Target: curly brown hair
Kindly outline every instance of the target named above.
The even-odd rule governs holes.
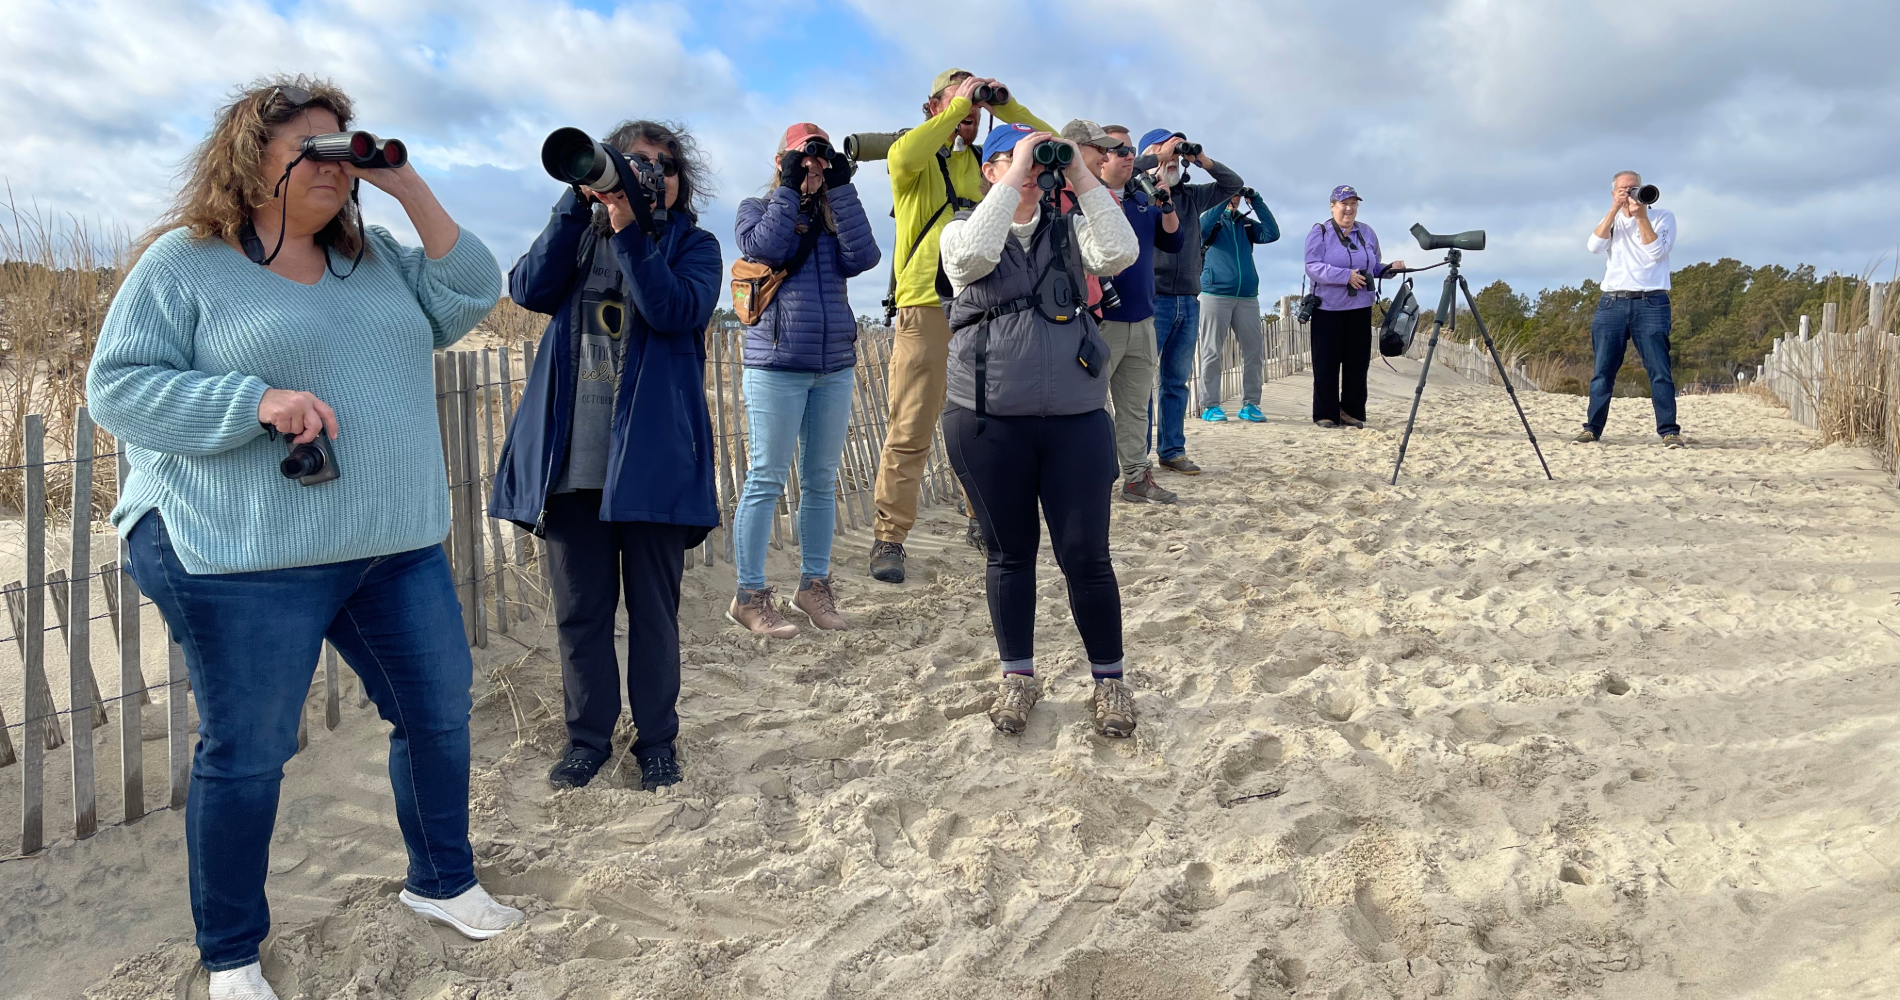
[[[271,202],[276,179],[262,175],[267,147],[276,132],[306,110],[319,108],[334,113],[340,128],[348,130],[354,112],[350,98],[329,80],[282,74],[258,80],[236,92],[230,102],[217,112],[210,132],[181,169],[184,180],[170,209],[134,244],[133,262],[161,235],[183,226],[199,239],[216,238],[238,248],[240,229],[255,210]],[[314,237],[318,244],[350,257],[361,249],[356,224],[358,208],[353,199]],[[297,105],[281,91],[302,89],[310,99]]]

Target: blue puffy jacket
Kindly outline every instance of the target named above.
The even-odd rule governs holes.
[[[718,241],[684,212],[674,210],[657,243],[634,225],[605,238],[592,228],[591,206],[569,190],[556,205],[550,223],[510,273],[510,296],[521,307],[551,315],[498,464],[489,513],[542,534],[546,496],[565,468],[578,375],[575,345],[580,300],[595,253],[613,253],[622,271],[630,309],[625,364],[617,388],[601,520],[679,524],[700,528],[688,538],[695,545],[720,521],[714,488],[713,440],[704,387],[705,330],[718,299],[722,265]]]
[[[821,231],[808,261],[779,287],[771,305],[745,335],[744,363],[747,367],[826,373],[850,367],[855,363],[856,320],[847,295],[847,280],[876,267],[881,256],[854,185],[846,184],[827,192],[837,232]],[[814,224],[809,214],[800,211],[799,194],[789,187],[777,186],[767,198],[748,198],[738,207],[736,235],[741,254],[773,268],[781,267],[795,255],[801,238],[797,226]]]

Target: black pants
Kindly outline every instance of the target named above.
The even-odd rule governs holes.
[[[1338,420],[1342,413],[1362,421],[1366,419],[1367,379],[1371,348],[1370,305],[1362,308],[1340,311],[1317,310],[1311,324],[1311,340],[1313,360],[1313,420]],[[1362,294],[1370,295],[1369,290],[1362,290]]]
[[[947,454],[963,485],[988,544],[986,592],[1001,659],[1007,662],[1032,658],[1037,597],[1036,562],[1041,540],[1038,504],[1048,524],[1058,565],[1065,576],[1072,615],[1092,665],[1119,664],[1123,656],[1122,620],[1118,586],[1109,556],[1109,515],[1113,485],[1119,477],[1112,418],[1105,409],[1071,416],[1033,417],[987,416],[984,431],[979,436],[975,412],[952,404],[942,414]]]
[[[599,520],[601,490],[582,490],[548,497],[545,522],[562,666],[566,720],[570,748],[596,754],[603,761],[612,755],[611,737],[621,709],[620,690],[621,673],[613,646],[615,614],[623,586],[629,621],[626,691],[637,733],[630,750],[638,757],[670,756],[680,727],[676,707],[681,683],[678,614],[688,527],[650,522],[606,522]]]

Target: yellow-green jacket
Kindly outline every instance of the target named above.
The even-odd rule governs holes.
[[[976,147],[949,153],[959,123],[970,113],[971,103],[967,98],[953,98],[941,113],[903,134],[889,149],[887,165],[891,178],[898,239],[892,255],[896,269],[896,304],[900,307],[938,307],[940,302],[935,283],[941,232],[955,214],[954,206],[937,212],[947,202],[942,173],[936,161],[940,149],[946,156],[950,182],[959,196],[975,202],[981,199],[980,155]],[[993,109],[998,123],[1022,123],[1046,132],[1055,130],[1015,101]],[[926,223],[930,223],[930,232],[919,242]]]

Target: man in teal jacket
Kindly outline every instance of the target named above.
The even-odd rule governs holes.
[[[1237,415],[1243,421],[1264,422],[1259,404],[1264,378],[1264,343],[1258,299],[1258,276],[1253,257],[1253,246],[1278,241],[1280,234],[1276,221],[1258,193],[1249,186],[1223,204],[1215,205],[1199,217],[1204,249],[1204,265],[1201,277],[1199,349],[1200,391],[1204,421],[1223,422],[1228,418],[1221,406],[1221,359],[1230,329],[1239,342],[1243,357],[1242,406]],[[1254,215],[1250,217],[1241,205],[1243,198],[1250,204]]]

